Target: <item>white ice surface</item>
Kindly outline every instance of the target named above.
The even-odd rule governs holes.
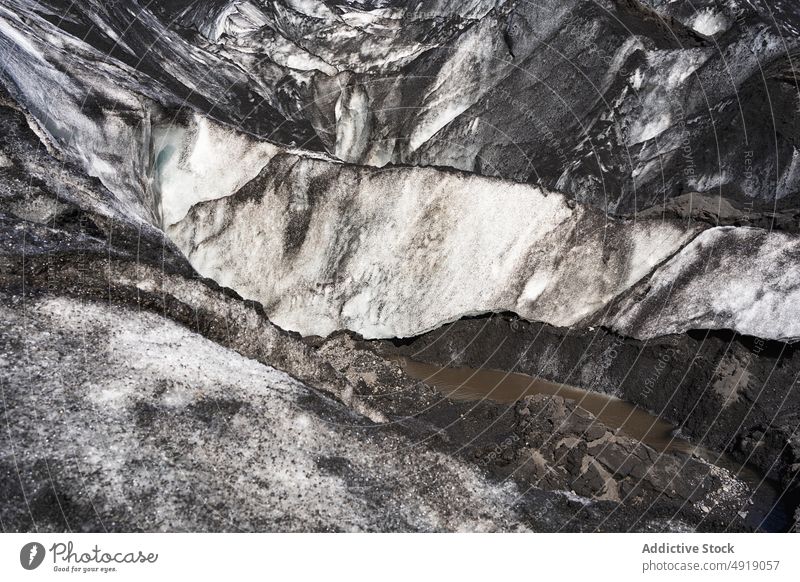
[[[264,304],[271,319],[284,328],[321,336],[345,327],[369,337],[411,336],[465,315],[490,311],[512,310],[529,319],[570,326],[600,309],[691,239],[692,231],[667,222],[615,222],[595,212],[569,206],[563,196],[531,186],[430,169],[383,169],[357,168],[282,155],[266,166],[257,196],[232,196],[197,206],[167,232],[199,272]]]
[[[371,116],[369,98],[363,87],[359,85],[343,87],[335,108],[336,120],[336,133],[335,156],[344,161],[356,163],[360,160],[369,145]]]
[[[632,76],[632,82],[636,90],[636,109],[630,112],[630,126],[627,143],[632,146],[656,138],[673,125],[682,121],[681,117],[684,113],[674,101],[672,92],[680,87],[711,55],[710,51],[703,49],[684,49],[682,50],[653,50],[645,52],[648,66],[644,69],[637,69]]]
[[[692,329],[732,329],[744,334],[763,338],[784,340],[800,338],[800,278],[797,273],[800,262],[800,236],[749,228],[719,227],[705,231],[654,273],[647,281],[647,290],[643,297],[635,293],[620,305],[616,313],[607,318],[607,323],[622,333],[643,339],[683,332]]]
[[[196,114],[189,126],[166,124],[153,127],[152,144],[154,161],[153,176],[154,186],[160,194],[162,222],[166,225],[173,224],[184,217],[191,206],[198,202],[228,196],[258,174],[263,167],[280,149],[270,143],[255,140],[239,132],[233,131]]]

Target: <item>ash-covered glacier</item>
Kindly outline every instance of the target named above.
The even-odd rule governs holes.
[[[626,297],[618,307],[618,312],[609,318],[610,327],[642,339],[680,333],[693,329],[733,329],[743,334],[763,338],[794,341],[800,337],[800,314],[797,310],[800,290],[797,274],[800,257],[797,237],[781,233],[749,228],[719,227],[703,232],[649,277],[645,288]]]
[[[491,311],[514,311],[529,319],[566,327],[591,319],[638,339],[684,331],[694,325],[756,333],[775,340],[797,337],[790,323],[791,301],[774,303],[759,328],[745,323],[755,315],[730,316],[728,306],[706,309],[706,317],[694,323],[699,304],[708,304],[713,285],[665,306],[657,299],[642,303],[628,293],[635,283],[641,289],[656,265],[677,254],[706,224],[682,225],[648,209],[646,220],[608,216],[572,201],[544,187],[471,177],[439,169],[351,166],[337,162],[337,155],[351,162],[364,160],[346,153],[388,140],[375,140],[367,134],[385,125],[359,109],[370,100],[361,86],[347,81],[331,116],[344,122],[334,129],[341,138],[326,154],[269,141],[254,136],[245,122],[237,132],[209,115],[232,109],[222,101],[200,114],[179,107],[193,102],[146,67],[135,67],[112,52],[104,57],[102,71],[92,66],[99,52],[96,46],[51,23],[44,5],[11,4],[24,18],[7,10],[3,40],[9,57],[3,72],[10,95],[23,103],[33,123],[47,140],[118,196],[128,215],[167,229],[197,270],[260,302],[280,325],[306,333],[324,335],[338,329],[350,329],[371,337],[411,336],[462,316]],[[190,6],[166,5],[177,23],[191,17],[198,34],[218,43],[277,27],[292,39],[306,25],[329,32],[318,41],[332,53],[353,55],[337,32],[350,10],[388,20],[382,27],[408,18],[428,24],[454,8],[444,3],[428,11],[318,5],[319,11],[271,5],[272,17],[256,5],[222,3],[204,16],[217,24],[196,20],[205,13]],[[459,108],[459,98],[447,84],[458,78],[483,89],[497,85],[498,66],[480,69],[430,56],[424,56],[448,71],[448,78],[412,75],[407,65],[399,82],[420,78],[436,85],[443,107]],[[523,9],[514,3],[501,3],[465,12],[469,24],[450,30],[452,44],[467,62],[488,63],[492,60],[461,44],[487,45],[470,37]],[[659,90],[673,92],[694,73],[693,48],[673,48]],[[403,133],[413,143],[439,131],[440,121],[418,119],[439,114],[431,94],[416,86],[413,95],[428,95]],[[647,142],[673,125],[654,127],[672,115],[645,110],[625,114],[635,142]],[[556,26],[577,10],[540,6],[534,16],[550,23],[535,26],[560,41],[569,36]],[[678,18],[662,21],[644,7],[622,3],[614,9],[643,19],[641,35],[667,25],[681,28]],[[173,74],[193,79],[189,86],[215,88],[205,77],[224,71],[213,66],[203,73],[174,65]],[[193,46],[182,27],[169,49],[190,45],[181,59],[212,50],[212,46]],[[131,26],[165,26],[157,9]],[[105,17],[110,31],[128,11],[114,5]],[[654,310],[684,325],[657,326]],[[769,281],[771,264],[762,261],[753,274]],[[232,19],[252,21],[252,26],[218,27]],[[742,312],[758,309],[744,300],[734,307]],[[532,54],[527,61],[543,67],[548,61]],[[369,26],[354,35],[381,35]],[[726,271],[721,269],[718,284],[728,286]],[[756,212],[752,207],[738,207],[742,216]],[[672,268],[692,261],[674,258]],[[78,8],[99,18],[102,11]],[[727,204],[736,208],[741,201],[733,196]],[[749,158],[749,168],[755,173],[757,160]],[[509,80],[527,76],[505,72]],[[677,175],[661,164],[661,174]],[[682,32],[695,41],[697,32]],[[406,112],[405,106],[384,109]]]
[[[183,221],[168,228],[168,234],[198,271],[265,305],[270,317],[280,325],[307,335],[326,335],[338,329],[351,329],[367,337],[405,337],[419,334],[465,315],[494,311],[515,311],[527,318],[564,326],[574,324],[604,307],[689,242],[698,229],[673,222],[615,220],[593,210],[575,206],[560,194],[543,192],[540,188],[449,172],[421,169],[385,169],[376,171],[287,155],[273,157],[258,177],[234,195],[194,206]]]
[[[525,530],[524,518],[512,508],[520,492],[510,483],[492,484],[473,467],[416,443],[398,431],[382,430],[284,373],[222,347],[159,315],[70,298],[45,298],[28,302],[23,314],[4,293],[0,298],[4,326],[0,341],[22,345],[25,356],[0,360],[4,382],[32,388],[4,392],[4,407],[7,417],[0,457],[0,480],[4,493],[0,516],[4,531],[440,531]]]
[[[92,491],[104,523],[119,514],[119,529],[228,529],[222,520],[198,521],[179,503],[184,471],[224,509],[242,505],[210,468],[221,465],[229,476],[247,469],[230,458],[239,442],[280,455],[297,454],[322,502],[306,512],[291,502],[272,514],[260,492],[230,523],[242,529],[551,529],[572,507],[567,496],[548,497],[550,512],[536,513],[545,493],[496,485],[503,471],[476,466],[464,443],[521,434],[503,408],[458,408],[390,367],[363,338],[408,338],[393,347],[420,346],[419,357],[442,364],[486,362],[625,396],[774,478],[796,495],[798,456],[795,340],[798,189],[796,53],[800,18],[791,3],[631,0],[521,2],[513,0],[350,1],[180,0],[75,3],[58,0],[0,0],[0,219],[4,329],[3,381],[17,407],[48,420],[50,402],[26,393],[42,358],[61,362],[62,374],[46,385],[52,397],[74,398],[81,418],[96,414],[105,393],[111,421],[136,425],[115,458],[111,446],[92,449],[93,429],[53,435],[31,431],[35,418],[20,417],[8,444],[28,452],[41,449],[39,438],[63,438],[53,459],[27,453],[21,480],[4,456],[2,477],[23,501],[34,490],[43,522],[60,528],[54,506],[70,501],[78,527],[98,527],[67,467],[70,457],[88,457],[103,475]],[[643,529],[739,527],[737,495],[708,514],[649,485]],[[634,503],[608,497],[610,483],[567,471],[593,499],[576,527],[622,529]],[[299,417],[330,439],[273,443],[247,436]],[[381,454],[400,442],[424,442],[419,455],[394,458],[421,471],[417,480],[374,469]],[[100,330],[84,345],[95,359],[74,362],[51,337],[77,342],[77,322],[58,311],[65,307]],[[742,492],[735,474],[709,481],[698,466],[681,487],[700,482],[707,509],[721,489]],[[119,484],[129,477],[161,483],[160,496],[149,498]],[[158,498],[165,511],[135,520],[124,508]],[[226,386],[236,404],[222,402],[217,381],[226,365],[242,369]],[[443,459],[442,488],[424,488],[431,459]],[[14,502],[2,522],[28,529],[22,505]],[[62,497],[40,486],[52,459]],[[388,498],[396,492],[425,501],[399,510]],[[187,446],[147,441],[152,434],[185,436]],[[461,479],[470,484],[452,504],[444,490]],[[328,511],[328,501],[339,494],[348,502],[340,514]],[[146,376],[162,379],[166,391],[147,393]],[[216,432],[220,442],[199,446],[196,435]],[[278,460],[266,470],[301,478]],[[361,432],[362,424],[388,431],[375,440]],[[212,414],[203,403],[205,393],[223,404]],[[117,341],[125,362],[102,350]],[[169,467],[140,469],[167,454]],[[321,427],[326,414],[348,427]],[[206,354],[207,373],[197,366],[194,352]],[[376,496],[361,494],[363,483],[376,483]],[[251,487],[279,488],[286,485],[270,479]],[[284,329],[331,338],[306,340]],[[156,328],[175,340],[167,345],[157,338]]]
[[[167,1],[115,3],[6,0],[2,35],[5,51],[18,56],[6,60],[4,75],[23,85],[20,68],[41,66],[43,58],[67,74],[52,77],[60,86],[84,59],[102,63],[101,69],[85,68],[84,83],[94,75],[93,93],[104,94],[103,78],[130,86],[166,105],[191,107],[268,140],[327,153],[347,162],[380,166],[397,163],[444,166],[538,184],[614,213],[635,213],[685,193],[700,191],[769,210],[797,205],[797,82],[793,66],[800,28],[800,12],[790,2],[773,6],[739,0],[684,3],[630,0],[521,2],[514,0],[478,0],[468,3],[431,0],[411,6],[404,2]],[[37,46],[44,38],[51,48]]]

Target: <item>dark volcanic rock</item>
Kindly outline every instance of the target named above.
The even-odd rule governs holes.
[[[798,458],[795,444],[798,424],[800,396],[795,381],[798,354],[794,345],[767,341],[724,331],[697,330],[681,336],[673,336],[642,342],[620,337],[601,328],[589,331],[554,328],[543,324],[531,324],[509,315],[493,315],[460,321],[418,338],[380,343],[381,353],[408,356],[421,361],[442,365],[514,371],[610,394],[624,398],[675,424],[681,432],[707,448],[728,451],[741,462],[750,462],[779,482],[789,491],[796,487]]]
[[[685,433],[704,437],[702,442],[714,447],[733,447],[738,433],[769,425],[774,432],[781,427],[796,428],[798,398],[793,378],[797,355],[794,345],[763,340],[722,331],[696,330],[682,336],[672,336],[646,342],[631,340],[598,328],[590,331],[554,328],[550,326],[525,322],[511,315],[496,314],[459,321],[426,335],[393,343],[381,341],[382,351],[389,354],[406,355],[425,362],[480,368],[511,370],[621,397],[678,424]]]
[[[642,523],[651,517],[671,514],[684,521],[712,529],[720,526],[729,529],[746,528],[738,512],[747,509],[748,488],[730,472],[715,466],[700,458],[676,451],[660,452],[608,428],[588,412],[561,397],[531,396],[513,405],[499,404],[487,399],[465,402],[446,399],[422,382],[415,382],[404,373],[402,365],[382,361],[368,345],[347,334],[338,334],[318,343],[317,351],[356,384],[358,395],[384,410],[390,406],[393,421],[408,426],[433,428],[443,446],[468,460],[473,460],[492,474],[517,483],[523,490],[543,489],[570,492],[584,499],[583,503],[599,503],[607,508],[607,517],[640,513]],[[640,521],[638,515],[631,527],[636,530]]]
[[[511,446],[497,457],[496,452],[490,451],[486,461],[511,466],[511,474],[518,474],[532,485],[558,490],[571,490],[583,496],[624,502],[633,506],[651,504],[662,499],[673,502],[677,508],[688,507],[695,511],[707,513],[720,503],[719,515],[710,519],[735,519],[730,509],[737,502],[744,506],[746,488],[731,475],[699,459],[675,452],[658,452],[646,445],[608,429],[597,419],[574,403],[557,396],[536,395],[524,398],[516,404],[514,429],[510,438]]]

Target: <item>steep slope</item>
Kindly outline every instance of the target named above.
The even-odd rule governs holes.
[[[304,333],[325,335],[337,329],[350,329],[369,337],[412,336],[463,316],[490,311],[513,311],[526,318],[559,326],[601,323],[632,337],[644,339],[684,331],[691,327],[726,328],[771,339],[795,339],[791,291],[772,290],[778,298],[762,311],[753,311],[757,298],[719,305],[719,289],[730,289],[739,273],[730,266],[741,257],[735,241],[751,235],[725,231],[718,268],[695,256],[695,246],[682,250],[706,225],[701,222],[664,221],[652,210],[645,219],[616,219],[539,187],[433,169],[351,166],[325,155],[264,140],[177,105],[180,95],[143,70],[137,70],[107,54],[102,72],[97,69],[98,50],[30,11],[25,19],[15,16],[3,22],[4,41],[10,57],[3,73],[11,97],[23,104],[31,121],[49,144],[104,184],[119,200],[117,207],[127,218],[165,228],[198,271],[260,302],[278,324]],[[490,66],[487,55],[469,49],[509,6],[488,8],[454,39],[456,63],[445,64],[450,45],[424,57],[476,88],[465,93],[474,96],[504,75],[502,67]],[[753,280],[778,281],[782,265],[758,259],[760,247],[750,247]],[[712,270],[714,278],[677,298],[675,282],[699,269]],[[364,119],[353,107],[364,102],[353,85],[349,102],[339,105],[339,114]],[[681,54],[663,74],[670,78],[693,70]],[[448,84],[428,74],[449,107],[458,102]],[[366,135],[350,125],[345,133],[347,148],[360,148]],[[769,238],[791,256],[795,235]],[[636,26],[650,32],[667,26],[659,20],[645,19]],[[556,25],[565,14],[553,16],[550,33],[562,43],[568,40]],[[271,19],[271,26],[288,26],[281,18],[307,18],[291,11]],[[654,113],[626,113],[626,124],[637,119],[657,119]],[[671,258],[671,262],[647,291],[654,269]],[[328,14],[318,19],[332,27],[341,15]],[[672,23],[689,40],[706,41]],[[330,51],[346,52],[332,36]],[[482,63],[466,74],[467,61]],[[437,115],[437,107],[429,106],[423,115]],[[531,56],[530,62],[542,66],[547,62]],[[412,125],[420,129],[428,123],[417,119]],[[629,22],[638,14],[626,8]],[[200,14],[183,8],[178,15]]]
[[[612,212],[633,213],[688,191],[710,192],[726,198],[753,201],[756,206],[797,205],[796,130],[797,79],[792,71],[799,37],[781,26],[797,15],[772,13],[744,2],[711,2],[713,11],[692,2],[694,18],[675,19],[649,12],[637,1],[519,3],[504,24],[513,59],[505,76],[485,87],[473,105],[405,159],[416,164],[448,165],[491,175],[536,182]],[[686,3],[670,3],[688,10]]]
[[[4,0],[3,52],[21,54],[4,65],[6,81],[22,86],[29,67],[43,58],[68,75],[83,59],[103,63],[92,93],[82,95],[90,106],[105,89],[99,79],[109,75],[117,86],[132,81],[137,91],[170,108],[190,107],[267,140],[327,153],[347,162],[380,166],[391,163],[443,166],[542,185],[609,212],[632,214],[688,192],[706,192],[766,210],[798,206],[797,121],[797,82],[794,67],[800,42],[800,12],[788,2],[775,7],[739,0],[684,3],[627,0],[530,2],[477,0],[464,4],[431,0],[411,7],[398,2],[167,1],[116,3]],[[85,80],[99,72],[89,67],[81,73]],[[50,49],[37,45],[45,37]]]

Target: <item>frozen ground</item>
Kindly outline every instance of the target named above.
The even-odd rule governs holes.
[[[770,11],[750,3],[699,1],[695,7],[660,0],[539,2],[426,0],[411,8],[403,2],[225,1],[84,2],[0,0],[0,278],[5,305],[3,390],[16,415],[6,419],[21,453],[3,456],[3,485],[16,496],[2,520],[16,528],[73,523],[95,530],[110,519],[122,529],[227,529],[226,509],[235,528],[249,529],[549,529],[569,508],[561,496],[539,521],[541,490],[520,500],[462,454],[431,445],[406,450],[446,418],[466,422],[450,408],[423,419],[411,401],[431,393],[366,372],[355,380],[346,374],[365,352],[353,346],[337,351],[336,368],[305,340],[276,326],[320,336],[343,329],[374,338],[412,337],[467,316],[510,311],[521,316],[502,351],[505,365],[622,393],[746,458],[789,487],[796,481],[794,358],[798,214],[797,89],[791,58],[798,45],[798,10],[785,1]],[[662,357],[678,353],[687,363],[710,335],[715,346],[685,378],[663,372]],[[440,347],[446,363],[473,344],[461,331],[485,318],[455,322],[452,340]],[[250,500],[228,484],[259,460],[265,489],[242,480]],[[164,494],[164,512],[133,519],[128,507]],[[77,432],[57,431],[58,410],[73,411]],[[653,528],[669,528],[672,508],[658,506]],[[220,512],[201,518],[189,511],[200,503]],[[413,409],[408,426],[381,426]],[[294,481],[310,508],[306,513],[291,494]],[[538,326],[553,342],[541,347],[531,331]],[[452,448],[476,433],[446,434]],[[496,353],[477,341],[483,362]],[[575,527],[598,527],[590,514]],[[83,477],[98,476],[90,496]],[[637,392],[625,385],[627,377],[641,380]],[[340,496],[347,503],[340,513],[330,502]],[[625,515],[606,527],[624,528]]]
[[[492,485],[474,468],[373,424],[280,371],[245,358],[156,315],[63,298],[27,301],[23,310],[3,297],[3,354],[0,360],[4,414],[0,477],[5,492],[0,517],[4,529],[125,531],[134,530],[190,531],[207,530],[262,531],[525,530],[511,506],[517,492],[513,484]],[[41,510],[55,489],[58,505]]]

